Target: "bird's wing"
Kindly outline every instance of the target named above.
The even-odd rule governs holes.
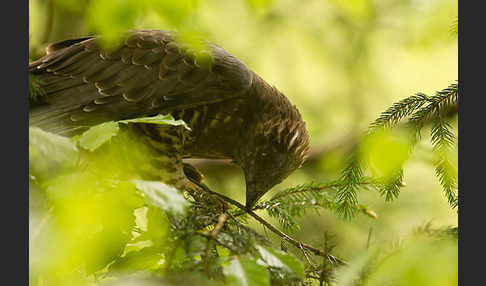
[[[99,123],[106,120],[116,120],[148,116],[179,109],[187,108],[235,97],[243,93],[250,88],[252,81],[251,72],[244,64],[232,55],[218,46],[201,40],[204,45],[196,47],[180,41],[177,34],[167,31],[145,30],[133,30],[128,32],[124,41],[112,48],[100,49],[99,37],[91,37],[68,40],[47,47],[47,55],[29,65],[29,72],[39,80],[46,95],[30,102],[29,124],[37,125],[53,132],[61,132]]]

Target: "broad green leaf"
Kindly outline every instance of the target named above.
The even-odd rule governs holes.
[[[109,121],[94,126],[89,129],[82,134],[78,142],[81,147],[90,151],[94,151],[118,133],[119,129],[118,124],[113,121]]]
[[[232,259],[229,264],[223,270],[226,277],[226,281],[229,286],[263,286],[270,285],[270,280],[265,266],[257,263],[258,262],[251,258],[243,258],[239,257],[241,258]]]
[[[134,180],[130,181],[135,184],[136,188],[142,192],[146,195],[146,200],[148,204],[152,205],[172,214],[184,214],[186,208],[189,204],[181,192],[178,191],[175,187],[156,181]]]
[[[159,124],[168,125],[179,126],[183,126],[187,129],[190,130],[190,129],[183,120],[175,120],[170,114],[166,115],[162,115],[160,114],[155,116],[149,117],[145,117],[130,119],[118,121],[120,123],[140,123]]]
[[[86,246],[86,273],[89,274],[100,270],[106,267],[110,263],[116,259],[122,254],[125,247],[131,237],[131,235],[119,229],[111,227],[105,227],[94,235],[88,242]]]
[[[48,132],[44,131],[37,127],[29,127],[29,150],[36,150],[51,161],[54,161],[58,163],[62,163],[75,164],[78,154],[78,150],[75,144],[71,139]]]
[[[71,198],[75,199],[78,198],[91,196],[100,191],[101,189],[97,181],[97,177],[93,174],[89,172],[78,172],[70,174],[57,176],[47,181],[42,185],[46,185],[46,191],[49,196],[54,199],[57,200],[61,198]]]
[[[282,268],[292,272],[302,279],[304,279],[305,275],[304,267],[303,263],[296,258],[296,257],[289,253],[285,253],[279,250],[269,247],[265,247],[257,245],[256,247],[261,257],[267,264],[267,265],[271,267]]]
[[[114,263],[109,266],[108,273],[116,275],[121,273],[126,274],[132,273],[136,271],[145,270],[150,270],[158,268],[159,266],[158,262],[163,258],[158,252],[159,251],[157,247],[146,247],[139,250],[130,251],[124,256],[117,259]]]
[[[168,219],[166,214],[159,208],[152,206],[148,206],[146,214],[146,224],[147,236],[153,241],[157,241],[163,239],[166,235],[168,228]]]

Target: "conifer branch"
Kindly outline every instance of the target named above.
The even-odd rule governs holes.
[[[352,207],[358,204],[357,191],[357,183],[363,175],[363,168],[364,160],[360,160],[360,150],[361,144],[359,144],[354,151],[348,159],[346,168],[342,171],[341,176],[339,180],[342,184],[335,196],[337,200],[337,211],[342,218],[346,220],[355,216],[357,210]]]
[[[251,210],[250,210],[240,203],[228,197],[213,191],[207,186],[201,182],[194,182],[205,191],[209,193],[217,196],[222,198],[229,203],[234,205],[249,215],[286,241],[290,243],[299,249],[303,251],[310,251],[316,255],[319,255],[325,257],[332,263],[336,263],[339,265],[347,265],[347,263],[343,260],[330,254],[323,250],[299,241],[289,236],[274,226]]]
[[[209,262],[213,248],[215,247],[218,234],[220,230],[221,230],[226,219],[226,215],[224,214],[220,214],[218,218],[218,220],[212,231],[208,234],[208,243],[207,245],[204,253],[205,253],[203,265],[204,273],[208,273],[209,271]]]
[[[436,101],[435,110],[436,110],[433,123],[431,130],[431,142],[433,146],[433,153],[434,157],[433,162],[436,167],[436,173],[443,188],[449,203],[453,208],[456,208],[458,204],[458,199],[457,195],[458,185],[457,170],[452,162],[451,158],[454,150],[457,145],[455,141],[455,137],[451,131],[451,127],[447,115],[452,103],[457,102],[457,96],[458,92],[457,85],[453,85],[448,88],[438,93],[435,97]]]
[[[380,117],[370,124],[367,134],[383,130],[386,130],[392,127],[402,119],[410,115],[428,101],[429,101],[429,97],[422,93],[418,93],[400,101],[395,103],[384,112],[382,113]]]
[[[450,205],[454,208],[458,206],[458,200],[456,192],[458,188],[457,183],[457,171],[452,162],[451,163],[451,158],[455,143],[453,134],[450,130],[450,125],[446,117],[440,115],[440,113],[437,113],[434,122],[434,124],[431,131],[434,157],[433,162],[436,167],[436,173],[442,186],[443,186],[446,196]]]
[[[252,217],[261,223],[269,229],[296,247],[300,249],[304,252],[307,250],[309,250],[316,255],[322,256],[327,258],[330,262],[335,262],[339,265],[348,265],[345,261],[330,254],[321,249],[312,246],[294,239],[278,229],[267,221],[252,211],[247,211]]]
[[[414,135],[412,138],[413,145],[420,137],[420,131],[425,123],[429,118],[433,118],[431,130],[431,142],[433,146],[433,163],[436,168],[436,173],[443,188],[447,199],[452,208],[456,208],[458,204],[457,191],[458,187],[457,182],[457,170],[451,161],[451,157],[455,146],[457,147],[454,136],[450,130],[452,128],[449,123],[447,116],[453,105],[457,104],[458,94],[458,84],[453,84],[448,87],[438,92],[429,99],[429,105],[415,113],[417,114],[409,120],[408,124],[411,128]]]
[[[311,183],[299,185],[295,187],[282,190],[275,195],[270,200],[261,202],[253,209],[266,209],[271,216],[277,218],[279,222],[286,231],[300,228],[294,218],[304,216],[309,210],[318,212],[321,208],[335,211],[338,207],[334,198],[331,194],[338,191],[342,187],[342,183],[338,181],[334,181],[326,184],[317,184]],[[359,182],[355,184],[362,189],[379,189],[379,184],[368,177],[361,177]],[[365,207],[356,204],[355,209],[360,211],[372,218],[376,218],[376,214]]]
[[[379,190],[380,195],[384,196],[386,201],[391,201],[394,199],[398,198],[400,192],[400,188],[404,187],[405,183],[403,181],[403,169],[401,165],[400,167],[395,169],[379,178],[380,183]]]
[[[388,131],[403,119],[409,117],[406,126],[409,138],[407,159],[417,142],[421,137],[421,130],[430,117],[434,119],[431,132],[436,173],[443,187],[449,202],[453,207],[457,206],[457,172],[454,168],[449,155],[455,144],[454,137],[450,131],[451,127],[446,118],[453,105],[457,104],[458,90],[458,84],[451,84],[450,86],[438,92],[433,96],[428,96],[422,93],[418,93],[395,103],[384,112],[372,123],[365,134],[349,157],[339,180],[341,186],[335,196],[337,203],[337,210],[342,218],[347,219],[355,216],[356,210],[353,206],[358,205],[357,192],[359,188],[358,183],[367,165],[366,158],[363,153],[362,143],[372,135],[378,132]],[[400,166],[376,179],[380,184],[379,192],[388,200],[398,197],[400,189],[403,185],[403,168]],[[406,160],[406,157],[401,164]]]

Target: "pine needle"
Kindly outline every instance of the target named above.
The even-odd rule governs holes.
[[[458,84],[451,84],[450,86],[438,92],[433,96],[428,96],[422,93],[418,93],[395,103],[385,111],[372,123],[363,137],[349,157],[338,181],[340,185],[335,197],[337,211],[344,220],[355,216],[357,209],[358,201],[357,192],[360,188],[359,182],[363,177],[363,172],[368,166],[367,157],[362,143],[375,134],[388,131],[404,119],[408,118],[405,126],[409,138],[408,143],[408,154],[398,167],[394,168],[387,173],[372,180],[379,183],[378,191],[387,201],[397,198],[403,185],[403,164],[413,150],[415,145],[421,138],[421,131],[429,119],[433,119],[431,132],[433,148],[434,164],[436,168],[436,173],[444,189],[446,197],[453,208],[457,207],[457,172],[451,157],[454,149],[457,145],[447,118],[452,106],[457,103],[458,91]]]

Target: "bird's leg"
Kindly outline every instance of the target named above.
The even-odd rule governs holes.
[[[194,199],[198,203],[202,205],[214,206],[218,213],[223,213],[229,209],[229,205],[222,199],[216,195],[208,192],[202,187],[202,182],[203,176],[198,169],[182,161],[183,148],[186,129],[181,126],[177,126],[153,124],[129,124],[128,127],[133,134],[133,141],[141,144],[136,144],[138,150],[137,154],[144,153],[149,155],[144,158],[137,156],[132,164],[145,180],[160,180],[164,183],[171,185],[182,191],[187,191]]]
[[[199,183],[202,182],[202,181],[204,177],[202,173],[195,167],[192,165],[187,163],[183,163],[183,170],[187,178],[191,181]]]
[[[197,168],[187,163],[184,163],[184,171],[187,177],[188,181],[186,188],[186,190],[194,199],[197,203],[201,204],[214,206],[218,213],[225,213],[229,208],[229,204],[220,197],[215,193],[213,191],[209,192],[206,190],[210,189],[202,182],[203,176]]]

